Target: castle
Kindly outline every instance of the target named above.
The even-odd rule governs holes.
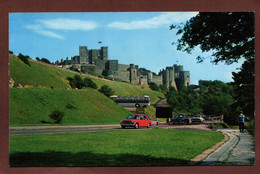
[[[175,87],[175,89],[179,89],[183,86],[190,86],[190,71],[183,71],[183,66],[179,66],[175,64],[173,66],[167,67],[159,72],[158,75],[149,71],[144,72],[139,69],[138,65],[132,64],[126,65],[118,63],[118,60],[108,60],[108,47],[102,47],[99,49],[88,49],[87,46],[79,46],[79,55],[72,57],[70,61],[67,57],[65,61],[58,62],[57,60],[56,64],[58,64],[65,68],[76,69],[84,73],[89,73],[93,72],[114,79],[119,79],[123,81],[129,82],[133,84],[150,84],[152,81],[158,85],[164,84],[168,88],[171,86]]]

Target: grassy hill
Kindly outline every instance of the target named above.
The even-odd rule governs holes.
[[[66,125],[77,124],[77,125],[84,124],[88,125],[91,124],[118,124],[120,120],[126,117],[129,113],[128,111],[114,103],[113,101],[103,95],[96,90],[90,88],[79,90],[67,90],[53,89],[31,88],[10,88],[9,95],[9,101],[10,105],[9,110],[10,119],[9,120],[11,126],[26,125],[40,125],[44,122],[54,122],[48,116],[52,110],[57,108],[65,113],[62,124]]]
[[[106,124],[119,123],[120,120],[130,113],[114,103],[108,98],[94,89],[88,89],[77,90],[73,89],[67,90],[65,89],[70,88],[69,81],[65,78],[74,76],[76,73],[69,72],[49,66],[37,63],[31,62],[31,66],[27,65],[13,55],[9,56],[10,66],[10,77],[14,80],[16,85],[19,83],[26,88],[10,88],[9,95],[10,109],[10,125],[20,125],[41,124],[41,121],[49,121],[48,115],[52,109],[57,108],[64,111],[66,115],[64,118],[63,124]],[[107,85],[113,89],[117,95],[150,95],[152,104],[165,96],[162,93],[140,88],[130,84],[120,82],[110,81],[102,79],[98,79],[93,77],[92,80],[96,83],[99,89],[103,85]],[[146,109],[146,113],[155,118],[155,110],[152,105]],[[81,75],[82,78],[85,78],[85,75]]]

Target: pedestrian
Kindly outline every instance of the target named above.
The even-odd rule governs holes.
[[[240,111],[240,115],[238,116],[239,124],[239,128],[240,132],[242,132],[243,134],[244,130],[245,118],[246,118],[244,114],[243,116],[243,111]]]

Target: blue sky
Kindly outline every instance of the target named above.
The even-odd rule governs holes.
[[[174,64],[184,65],[184,70],[190,71],[191,84],[197,84],[199,80],[220,80],[224,82],[228,82],[232,81],[232,76],[231,72],[236,71],[241,66],[242,62],[226,65],[222,62],[217,65],[210,64],[210,59],[198,64],[195,59],[199,55],[207,55],[201,53],[199,49],[195,49],[190,55],[184,52],[177,51],[176,46],[170,43],[177,41],[176,32],[169,29],[169,25],[184,23],[198,13],[196,12],[111,12],[99,13],[95,12],[91,13],[9,13],[9,49],[18,55],[20,53],[27,55],[34,59],[37,57],[49,59],[51,62],[80,54],[77,47],[82,46],[86,46],[90,49],[97,49],[103,46],[108,46],[109,59],[114,59],[118,60],[120,64],[128,64],[133,63],[157,73],[167,66],[171,66]],[[102,40],[102,43],[97,43]]]

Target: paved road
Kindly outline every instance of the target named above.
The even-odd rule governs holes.
[[[38,134],[45,134],[58,133],[77,132],[89,132],[104,131],[120,129],[121,128],[119,124],[117,125],[88,125],[70,126],[36,126],[18,127],[9,127],[9,135],[19,135]]]
[[[218,131],[221,131],[224,135],[228,136],[228,140],[223,145],[218,148],[199,164],[202,165],[250,165],[254,165],[255,157],[254,139],[253,138],[247,131],[243,133],[240,133],[239,130],[235,129],[222,129]]]
[[[36,126],[16,127],[9,127],[9,135],[20,135],[39,134],[44,134],[59,133],[78,132],[94,132],[101,131],[118,130],[122,127],[118,124],[113,124],[111,125],[88,125],[68,126]],[[205,124],[189,125],[172,125],[168,126],[168,124],[160,122],[158,126],[160,128],[180,129],[197,130],[210,130]],[[152,127],[150,128],[157,128],[156,121],[153,121],[152,123]],[[139,128],[142,129],[147,129],[145,128]]]

